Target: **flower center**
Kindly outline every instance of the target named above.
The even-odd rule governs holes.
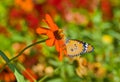
[[[59,29],[59,30],[54,31],[54,35],[57,40],[60,40],[64,37],[63,30]]]

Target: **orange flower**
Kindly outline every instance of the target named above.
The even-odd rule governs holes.
[[[33,71],[31,69],[27,68],[21,73],[31,82],[33,82],[38,78],[37,75],[35,75]]]
[[[48,36],[48,40],[46,40],[46,44],[49,46],[51,46],[55,45],[56,49],[59,53],[59,59],[62,60],[63,54],[63,53],[66,54],[66,49],[64,40],[64,36],[62,32],[64,32],[60,29],[59,29],[57,25],[55,24],[50,16],[51,15],[46,14],[45,16],[45,20],[43,20],[47,23],[50,28],[46,28],[40,27],[36,29],[36,32],[39,34],[43,34]]]
[[[6,67],[0,74],[0,81],[5,82],[15,82],[16,80],[15,76],[14,75],[8,67]],[[2,67],[3,66],[0,66],[0,70]]]
[[[19,7],[25,11],[27,11],[28,12],[33,10],[34,5],[32,1],[33,0],[15,0],[15,5]]]

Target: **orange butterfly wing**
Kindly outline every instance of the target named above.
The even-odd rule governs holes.
[[[88,44],[85,42],[74,40],[68,40],[66,43],[67,55],[71,57],[78,56],[81,54],[87,53],[88,52],[92,52],[94,48],[93,47],[93,46],[89,45],[91,44]]]

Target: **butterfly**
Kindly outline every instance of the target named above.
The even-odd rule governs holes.
[[[94,50],[93,46],[85,42],[76,40],[70,40],[72,39],[66,41],[66,46],[67,54],[69,57],[73,57],[78,56],[85,53],[92,52]]]

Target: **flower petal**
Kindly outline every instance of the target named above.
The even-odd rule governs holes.
[[[67,55],[67,52],[65,43],[63,39],[62,40],[58,40],[59,46],[62,50],[65,55]]]
[[[61,47],[60,49],[59,56],[59,60],[62,61],[63,57],[63,53]]]
[[[36,29],[36,33],[41,34],[47,34],[47,32],[49,29],[41,27],[40,27]]]
[[[65,44],[62,48],[64,55],[66,55],[67,57],[67,53],[66,46]]]
[[[48,24],[52,31],[54,31],[58,30],[58,26],[54,23],[50,15],[48,14],[45,15],[45,20],[47,24]]]
[[[54,38],[54,35],[52,31],[50,30],[47,31],[47,36],[50,38]]]
[[[46,40],[46,45],[49,46],[53,46],[55,42],[55,39],[53,38],[49,38],[51,39]]]
[[[60,40],[59,41],[60,47],[63,47],[65,44],[64,40],[62,39]]]
[[[55,40],[55,46],[57,51],[59,52],[60,51],[60,47],[59,42],[58,40]]]

